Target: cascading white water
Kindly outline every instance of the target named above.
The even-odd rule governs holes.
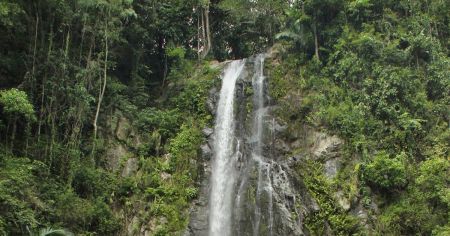
[[[254,109],[253,134],[252,138],[254,143],[251,155],[254,162],[255,162],[258,173],[256,191],[256,198],[255,196],[256,203],[254,215],[253,235],[258,236],[260,233],[260,226],[262,210],[264,206],[261,202],[263,195],[266,197],[268,202],[266,212],[268,215],[267,224],[268,230],[268,234],[272,236],[273,218],[273,205],[272,194],[271,169],[271,163],[264,157],[262,149],[264,144],[263,140],[264,132],[264,120],[267,115],[267,109],[264,104],[265,104],[264,84],[265,83],[264,68],[264,55],[260,55],[256,58],[255,65],[255,74],[252,81],[254,93]]]
[[[214,156],[211,179],[211,186],[209,210],[209,236],[226,236],[231,235],[232,210],[235,176],[235,161],[236,156],[233,146],[233,142],[235,137],[234,132],[235,121],[234,120],[234,103],[235,87],[236,81],[243,69],[245,64],[244,59],[230,62],[224,72],[221,91],[218,105],[215,129],[214,146]]]
[[[212,90],[210,100],[217,110],[214,135],[209,136],[206,150],[201,149],[205,157],[209,157],[208,147],[212,143],[211,169],[208,161],[205,165],[205,173],[210,179],[202,181],[201,195],[191,210],[191,219],[184,236],[248,236],[303,235],[302,226],[302,212],[296,208],[298,199],[285,168],[289,168],[286,163],[278,158],[284,151],[277,148],[277,139],[276,135],[282,128],[269,113],[273,108],[270,103],[267,80],[264,74],[265,55],[261,54],[244,61],[240,60],[228,63],[223,72],[222,85],[218,102],[215,104],[216,93]],[[207,191],[210,197],[205,197]]]

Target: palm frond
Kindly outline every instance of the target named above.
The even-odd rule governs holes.
[[[294,32],[287,30],[289,31],[283,31],[277,34],[276,34],[275,38],[278,39],[284,39],[297,41],[301,39],[300,35]]]
[[[46,228],[44,228],[40,230],[38,235],[41,236],[73,236],[74,234],[64,229],[53,229],[50,227]]]

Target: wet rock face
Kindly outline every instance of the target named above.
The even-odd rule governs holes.
[[[237,157],[236,169],[239,176],[235,184],[232,235],[242,236],[249,235],[309,235],[304,222],[307,216],[319,210],[319,206],[310,195],[305,185],[295,169],[307,158],[313,158],[322,160],[326,163],[325,173],[331,178],[335,176],[340,167],[338,159],[342,141],[336,137],[309,130],[299,131],[294,134],[287,134],[287,125],[277,120],[273,111],[279,108],[268,98],[267,84],[264,85],[263,104],[259,109],[265,109],[262,128],[263,130],[261,150],[262,161],[255,161],[255,146],[258,142],[255,136],[254,123],[257,108],[253,80],[255,73],[255,58],[248,60],[244,71],[236,83],[235,104],[235,142],[236,152],[240,153]],[[211,159],[214,158],[213,147],[214,130],[210,128],[204,128],[203,133],[207,140],[201,147],[203,162],[200,167],[203,173],[201,179],[199,197],[194,201],[190,210],[190,222],[183,236],[208,236],[208,217],[210,185]],[[220,87],[211,90],[207,105],[214,115],[215,114],[219,97]],[[295,155],[291,154],[294,149],[300,149],[303,151]]]
[[[200,184],[201,186],[199,196],[196,200],[194,200],[193,204],[190,210],[190,221],[188,227],[182,236],[208,236],[208,208],[209,186],[209,180],[210,174],[209,169],[205,165],[205,171],[203,179]]]
[[[216,88],[212,88],[209,93],[209,95],[207,101],[206,100],[208,110],[210,111],[212,115],[216,115],[216,109],[219,96],[220,91]]]

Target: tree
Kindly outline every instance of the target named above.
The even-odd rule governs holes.
[[[403,163],[403,155],[399,155],[394,158],[390,158],[387,154],[381,153],[377,154],[373,160],[362,168],[363,178],[366,181],[374,187],[383,190],[391,190],[400,189],[406,186],[407,182],[406,175],[406,169]]]
[[[8,90],[0,91],[0,104],[3,108],[3,114],[7,117],[8,123],[6,135],[7,135],[11,125],[12,125],[12,128],[10,142],[10,148],[12,151],[17,131],[17,123],[19,119],[23,119],[25,123],[35,122],[36,118],[33,106],[30,102],[26,93],[17,89],[13,89]],[[9,140],[6,136],[5,141]]]
[[[313,55],[319,60],[321,60],[321,51],[327,51],[320,48],[324,47],[328,50],[333,46],[334,42],[332,35],[337,36],[340,30],[341,17],[344,7],[344,1],[340,0],[305,0],[303,1],[295,1],[287,10],[286,30],[279,34],[277,38],[286,38],[290,40],[294,40],[295,44],[299,42],[306,46],[306,50],[310,51],[309,43],[309,39],[312,39],[313,49]]]
[[[199,7],[200,7],[199,15],[201,15],[201,16],[197,18],[201,19],[201,34],[199,34],[198,40],[199,42],[203,41],[205,42],[202,49],[201,58],[204,59],[209,53],[213,45],[212,44],[212,40],[210,22],[209,17],[210,19],[210,4],[211,4],[209,0],[202,0]]]
[[[94,7],[100,9],[102,19],[101,28],[103,32],[103,42],[104,46],[103,57],[103,66],[101,80],[102,80],[98,95],[96,110],[93,122],[94,131],[93,134],[93,144],[92,153],[96,152],[95,151],[95,143],[97,138],[97,134],[98,130],[97,123],[100,112],[101,107],[105,93],[108,80],[108,72],[109,62],[110,44],[115,42],[119,40],[119,33],[121,29],[121,18],[133,17],[135,14],[133,10],[129,8],[132,1],[125,0],[121,0],[116,2],[105,2],[100,0],[96,2],[90,2],[85,5],[88,7]]]
[[[216,57],[220,59],[224,58],[241,58],[250,56],[253,54],[265,51],[274,41],[275,34],[280,30],[284,17],[284,11],[289,5],[289,1],[278,0],[274,1],[264,0],[253,1],[247,0],[222,0],[213,5],[213,13],[215,21],[212,24],[212,28],[215,33],[214,38],[215,44],[213,49]]]
[[[419,175],[416,181],[418,185],[425,194],[426,198],[431,202],[433,206],[438,206],[443,207],[443,205],[450,208],[450,202],[447,195],[450,191],[449,185],[450,181],[450,163],[445,158],[433,157],[421,163],[419,171]]]

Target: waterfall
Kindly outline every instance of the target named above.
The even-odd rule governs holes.
[[[233,148],[235,123],[234,118],[234,98],[236,81],[243,69],[245,64],[244,60],[232,61],[227,67],[224,72],[222,86],[217,111],[214,142],[214,157],[212,169],[211,184],[209,218],[209,236],[227,236],[231,234],[232,209],[235,178],[235,152]]]
[[[256,58],[254,68],[255,72],[252,81],[252,85],[254,94],[253,99],[254,109],[252,137],[252,143],[251,156],[256,166],[258,175],[257,174],[257,179],[254,214],[253,233],[254,236],[260,235],[260,226],[262,215],[262,211],[266,213],[268,217],[266,221],[268,235],[272,235],[273,217],[273,203],[272,196],[271,173],[271,162],[263,155],[264,137],[264,120],[267,115],[267,111],[265,95],[264,55],[258,55]],[[262,197],[266,198],[267,202],[262,202]]]
[[[225,68],[220,96],[217,108],[213,151],[214,151],[211,173],[211,186],[209,208],[209,236],[250,235],[273,235],[274,216],[273,211],[273,204],[272,171],[273,161],[267,152],[267,138],[271,136],[265,132],[267,126],[266,122],[268,114],[267,99],[267,91],[264,73],[264,65],[265,57],[261,54],[251,59],[246,62],[242,60],[232,62]],[[251,98],[243,92],[247,86],[251,86],[253,93]],[[244,70],[246,64],[253,65],[253,70]],[[250,111],[244,104],[252,104]],[[245,118],[250,118],[248,115],[252,116],[247,123]],[[239,83],[239,90],[235,88]],[[243,71],[247,72],[240,76]],[[238,80],[239,76],[244,78]]]
[[[307,235],[307,231],[303,232],[303,224],[305,217],[305,212],[315,212],[316,205],[307,192],[296,179],[291,177],[295,172],[297,157],[286,158],[288,146],[279,136],[285,129],[271,112],[278,108],[270,100],[268,82],[270,78],[266,76],[264,72],[266,57],[263,53],[244,60],[238,60],[226,63],[222,73],[222,86],[219,92],[217,88],[211,89],[207,104],[215,116],[215,124],[212,136],[209,127],[205,127],[205,134],[208,138],[202,146],[202,155],[203,159],[202,168],[204,172],[200,187],[199,196],[191,206],[189,224],[183,236],[279,236],[290,235],[294,236]],[[299,185],[302,191],[295,190]]]

